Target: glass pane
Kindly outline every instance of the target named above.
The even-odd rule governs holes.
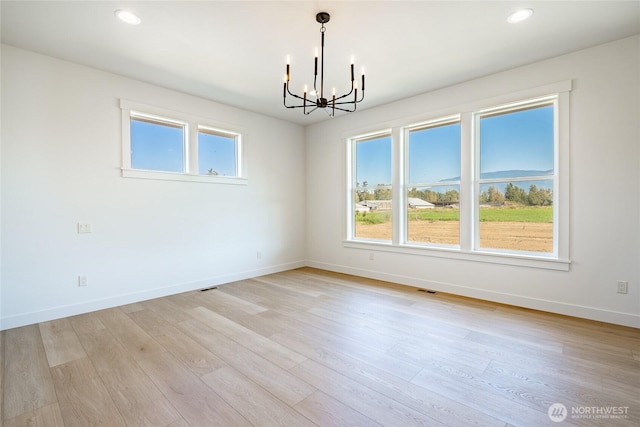
[[[172,124],[165,124],[148,120],[131,118],[131,160],[132,168],[137,169],[174,172],[184,172],[184,127]]]
[[[199,132],[198,139],[198,173],[204,175],[237,176],[236,165],[236,142],[234,137],[225,136],[202,132]]]
[[[355,207],[355,228],[354,233],[356,238],[363,238],[391,240],[392,236],[392,222],[391,211],[392,207],[391,170],[391,136],[384,136],[356,143],[356,187],[354,195]]]
[[[460,237],[459,190],[459,185],[411,188],[407,194],[408,209],[407,218],[407,240],[410,242],[429,243],[443,245],[459,245]]]
[[[486,248],[553,253],[553,180],[537,181],[507,182],[480,185],[479,205],[480,248]]]
[[[480,178],[487,179],[531,176],[553,174],[554,162],[554,105],[547,105],[528,109],[482,117],[480,121]]]
[[[409,132],[409,183],[427,183],[443,181],[460,181],[460,123],[453,123],[446,125],[438,126]]]

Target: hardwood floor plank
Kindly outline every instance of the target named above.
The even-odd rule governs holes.
[[[210,310],[203,307],[198,307],[190,311],[193,317],[208,325],[212,328],[233,339],[254,352],[261,355],[282,368],[287,369],[305,360],[302,356],[252,331]]]
[[[5,422],[4,426],[9,427],[63,427],[65,426],[58,403],[55,403],[50,405],[39,408],[21,415],[15,418],[10,419]]]
[[[190,427],[190,424],[185,421],[184,418],[180,418],[180,419],[164,427]]]
[[[5,340],[4,401],[4,419],[11,419],[45,406],[55,403],[57,399],[38,325],[31,325],[4,331]]]
[[[186,334],[190,336],[244,375],[259,385],[268,390],[277,397],[289,405],[293,405],[299,402],[315,391],[315,388],[282,368],[259,355],[250,351],[238,343],[196,320],[192,320],[180,323],[177,327]]]
[[[81,334],[80,339],[90,358],[94,367],[124,419],[128,425],[145,426],[154,426],[168,424],[180,418],[178,414],[171,404],[153,383],[119,341],[106,330],[99,330],[91,333]]]
[[[66,427],[79,426],[79,427],[95,425],[116,426],[127,426],[100,377],[95,370],[89,358],[83,358],[62,365],[54,366],[51,370],[62,417]]]
[[[93,312],[80,315],[74,316],[68,318],[70,323],[74,330],[78,335],[85,333],[90,333],[95,331],[106,330],[105,325],[101,322],[96,313],[98,312]]]
[[[287,295],[284,291],[279,294],[278,289],[271,287],[267,284],[255,281],[251,279],[240,281],[237,286],[231,287],[221,288],[222,292],[226,293],[260,306],[266,309],[287,313],[302,309],[304,308],[302,304]],[[304,296],[298,295],[299,299]]]
[[[276,274],[254,278],[253,280],[271,285],[272,286],[280,287],[289,291],[312,297],[317,297],[326,294],[323,291],[311,289],[302,283],[288,279],[288,275],[276,273]]]
[[[602,380],[602,391],[603,395],[608,397],[613,402],[623,402],[627,401],[632,403],[629,406],[639,408],[640,406],[640,382],[636,382],[635,384],[631,385],[619,382],[611,379],[605,376]]]
[[[324,393],[317,391],[294,406],[295,409],[319,426],[346,427],[350,426],[371,427],[379,427],[383,426],[362,414],[343,404],[339,401]]]
[[[172,325],[191,318],[180,305],[176,303],[172,297],[168,297],[164,298],[160,298],[147,301],[142,303],[144,307],[162,316],[167,323]]]
[[[194,373],[199,376],[212,372],[227,365],[224,361],[179,330],[165,321],[163,317],[157,313],[149,310],[144,310],[129,314],[140,327],[141,327],[148,333],[161,345],[174,356],[181,361]]]
[[[67,318],[40,323],[39,326],[49,366],[52,367],[85,357],[85,352],[80,343],[77,336],[68,319]]]
[[[251,426],[249,422],[218,395],[214,392],[195,375],[170,354],[166,352],[144,358],[138,362],[156,385],[173,404],[185,420],[193,426]]]
[[[423,343],[401,343],[386,352],[388,354],[400,360],[406,361],[418,366],[422,366],[429,365],[433,363],[449,363],[459,367],[475,374],[482,374],[492,361],[484,356],[468,352],[452,341],[446,342],[434,338]]]
[[[258,305],[224,292],[224,286],[222,286],[214,291],[203,292],[200,294],[203,307],[204,306],[210,308],[217,312],[224,313],[228,311],[233,312],[239,312],[247,314],[257,314],[268,310],[265,307]]]
[[[299,413],[231,367],[224,367],[202,377],[203,381],[216,392],[254,425],[304,427],[311,427],[316,425]]]
[[[395,345],[395,340],[388,344],[385,339],[365,342],[336,335],[321,329],[306,329],[315,322],[308,316],[297,313],[291,316],[297,322],[292,322],[293,332],[305,336],[310,336],[317,340],[320,340],[327,345],[333,348],[338,349],[340,353],[349,355],[354,358],[371,365],[379,366],[384,370],[403,379],[410,380],[421,370],[421,366],[406,360],[402,360],[387,353],[387,348],[391,345]],[[355,337],[358,332],[354,332]]]
[[[609,407],[613,406],[622,407],[635,407],[633,400],[612,396],[600,390],[597,384],[592,388],[588,388],[565,381],[560,381],[556,378],[548,375],[544,372],[538,372],[530,369],[526,366],[515,366],[505,363],[492,362],[482,377],[487,381],[494,383],[509,384],[517,389],[523,394],[544,396],[548,401],[562,403],[567,407]],[[640,414],[636,411],[629,411],[628,416],[621,425],[640,425]],[[581,372],[576,372],[574,376],[579,377]]]
[[[134,303],[125,305],[119,307],[122,312],[126,314],[132,313],[141,310],[145,309],[145,307],[142,302],[137,302],[139,303]]]
[[[459,427],[466,426],[503,426],[504,422],[465,405],[457,400],[446,398],[436,393],[393,375],[373,365],[363,363],[322,344],[303,336],[283,333],[272,336],[274,339],[297,350],[311,359],[376,391],[392,399],[447,425]]]
[[[384,425],[395,426],[432,426],[445,425],[435,420],[393,400],[314,361],[308,360],[289,370],[304,380],[317,386],[319,390],[357,411]]]
[[[100,320],[105,326],[127,350],[137,360],[153,355],[167,351],[156,342],[130,318],[124,313],[117,308],[97,311],[96,314]]]
[[[582,372],[581,380],[593,381],[593,375],[606,376],[617,381],[631,385],[638,384],[640,380],[640,370],[630,369],[629,365],[630,361],[625,359],[622,365],[615,364],[615,359],[606,362],[606,358],[598,357],[594,358],[588,355],[584,358],[576,357],[585,353],[577,353],[571,356],[556,352],[555,348],[550,348],[546,352],[544,347],[539,347],[534,343],[529,344],[516,337],[510,338],[495,336],[490,333],[471,332],[465,339],[480,344],[486,348],[490,348],[492,353],[500,353],[504,356],[497,359],[510,361],[512,363],[521,363],[539,365],[553,371],[562,377],[572,376],[571,370]]]
[[[454,400],[464,403],[468,406],[496,418],[515,425],[536,426],[553,425],[547,415],[548,408],[555,402],[547,400],[545,396],[524,394],[517,388],[508,383],[493,383],[482,378],[451,367],[446,364],[434,363],[421,371],[411,382],[422,387]]]

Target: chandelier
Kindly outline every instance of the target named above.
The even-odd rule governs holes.
[[[305,84],[303,96],[292,93],[289,87],[290,77],[290,65],[288,60],[286,67],[286,74],[283,89],[284,107],[293,109],[298,108],[303,108],[303,114],[307,115],[319,108],[324,109],[330,117],[334,117],[336,110],[348,112],[352,112],[356,111],[356,105],[364,100],[365,78],[364,71],[361,77],[361,95],[358,100],[358,83],[354,77],[354,64],[352,59],[350,67],[351,83],[351,87],[350,91],[337,97],[334,87],[330,99],[325,97],[324,76],[324,47],[325,33],[326,29],[324,24],[330,21],[330,14],[326,12],[321,12],[316,15],[316,21],[321,24],[320,76],[319,89],[317,85],[318,75],[318,57],[317,48],[314,60],[314,71],[313,90],[310,92]],[[298,100],[296,105],[287,105],[287,95],[288,95]]]

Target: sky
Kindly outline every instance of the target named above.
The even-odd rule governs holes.
[[[173,172],[184,172],[184,150],[184,129],[180,127],[168,126],[131,119],[131,130],[132,168],[137,169],[153,170]],[[223,176],[236,176],[235,145],[234,137],[229,137],[200,132],[198,139],[198,174],[208,174],[210,169]]]
[[[525,110],[482,118],[480,122],[480,173],[514,170],[534,170],[545,171],[552,170],[554,166],[553,106],[544,106]],[[454,123],[410,132],[408,141],[409,159],[408,165],[409,183],[420,183],[435,182],[460,177],[460,123]],[[367,181],[370,187],[380,184],[390,184],[392,175],[391,164],[391,136],[356,143],[356,181],[360,183]]]

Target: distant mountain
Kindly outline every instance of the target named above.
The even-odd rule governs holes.
[[[551,175],[553,174],[553,169],[544,171],[536,170],[511,170],[499,171],[483,173],[481,176],[482,179],[488,179],[520,177],[540,176]],[[448,181],[460,181],[460,176],[441,180],[441,182]]]

